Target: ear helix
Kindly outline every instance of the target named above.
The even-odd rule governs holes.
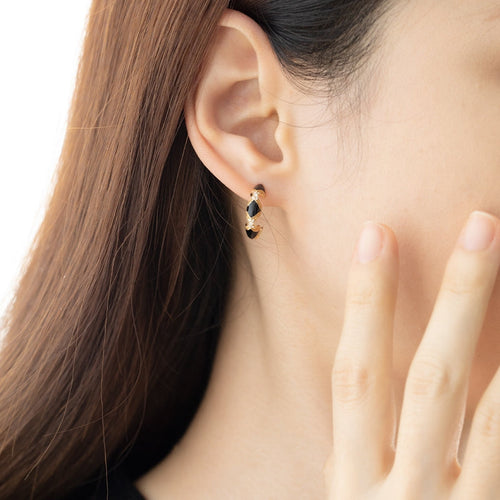
[[[246,209],[246,213],[247,221],[245,227],[247,236],[251,239],[258,238],[263,228],[259,225],[255,225],[255,219],[262,215],[262,209],[261,198],[264,198],[266,193],[263,185],[258,183],[253,189],[251,193],[250,192],[251,199],[247,205]]]

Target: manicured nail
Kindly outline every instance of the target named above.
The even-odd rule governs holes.
[[[362,264],[373,260],[380,255],[383,246],[384,236],[384,232],[383,228],[374,222],[370,221],[366,221],[358,243],[358,259]]]
[[[487,249],[493,240],[496,230],[496,223],[493,217],[484,212],[478,211],[473,211],[469,217],[466,226],[462,231],[459,240],[460,245],[467,250],[472,251],[478,251]]]

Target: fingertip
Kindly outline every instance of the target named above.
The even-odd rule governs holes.
[[[392,228],[386,224],[382,223],[377,223],[384,228],[385,235],[386,241],[386,246],[385,250],[391,253],[396,257],[398,257],[399,251],[399,247],[397,239],[395,234]]]
[[[358,262],[364,264],[372,261],[379,257],[383,251],[385,235],[385,230],[380,225],[373,221],[366,221],[363,226],[358,242],[356,255]]]
[[[354,258],[358,263],[365,264],[374,261],[383,255],[388,252],[397,256],[398,252],[398,247],[395,235],[391,228],[385,224],[369,220],[365,221],[356,246],[354,254]]]

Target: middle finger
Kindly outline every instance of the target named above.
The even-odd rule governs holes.
[[[456,467],[456,450],[451,449],[465,409],[468,378],[475,348],[495,281],[500,261],[500,244],[498,219],[483,212],[473,212],[459,238],[456,246],[447,263],[441,288],[423,338],[410,367],[405,389],[396,449],[394,469],[403,470],[411,477],[419,473],[427,477],[431,474],[450,472],[452,467]],[[421,485],[422,477],[413,477]]]

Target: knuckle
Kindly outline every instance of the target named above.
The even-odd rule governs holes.
[[[479,261],[475,259],[474,262],[470,262],[465,270],[463,265],[455,265],[447,272],[446,277],[443,283],[443,290],[451,295],[468,296],[478,291],[484,284],[484,273]]]
[[[407,479],[405,481],[399,482],[394,486],[391,498],[395,499],[408,500],[420,500],[424,497],[421,496],[421,489],[418,484],[419,483],[415,484]]]
[[[349,306],[362,307],[369,306],[373,304],[375,296],[375,291],[373,285],[369,284],[358,284],[351,289],[347,297],[347,302]]]
[[[479,435],[488,440],[494,438],[498,440],[500,437],[500,402],[496,401],[486,401],[476,409],[477,426]]]
[[[370,374],[368,368],[351,360],[339,360],[334,365],[332,372],[332,387],[334,396],[337,401],[343,403],[358,403],[363,401],[368,395],[370,388]]]
[[[451,369],[441,362],[428,356],[416,360],[412,366],[407,381],[407,391],[414,397],[425,400],[430,399],[435,399],[447,394],[453,393],[458,384],[454,380]]]

